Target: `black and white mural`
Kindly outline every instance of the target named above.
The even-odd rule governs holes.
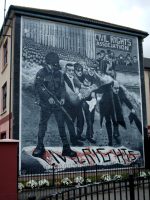
[[[136,37],[77,26],[54,22],[28,18],[22,18],[21,51],[20,82],[20,138],[21,142],[20,147],[20,167],[25,170],[29,166],[34,169],[35,166],[40,166],[46,171],[51,169],[53,165],[66,168],[66,166],[74,167],[88,165],[112,166],[118,164],[125,166],[137,163],[144,166],[143,143],[142,112],[140,86],[140,73],[139,64],[138,41]]]

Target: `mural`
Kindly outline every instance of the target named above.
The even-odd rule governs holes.
[[[138,48],[138,41],[136,37],[120,34],[65,24],[29,18],[22,18],[21,52],[20,81],[21,79],[20,96],[20,138],[21,142],[20,149],[20,168],[25,171],[28,168],[36,169],[41,166],[44,171],[50,170],[53,165],[65,168],[68,166],[72,167],[92,165],[107,166],[113,166],[117,164],[125,166],[137,163],[143,166],[144,162],[143,147],[142,114],[140,87],[140,77]]]

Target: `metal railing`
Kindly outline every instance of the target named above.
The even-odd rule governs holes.
[[[136,164],[137,165],[131,166],[126,167],[116,166],[115,165],[113,169],[109,167],[104,169],[101,167],[96,165],[94,166],[87,166],[75,168],[71,168],[70,166],[66,166],[65,170],[60,168],[59,169],[54,165],[51,172],[44,173],[40,173],[40,169],[38,174],[32,173],[32,171],[25,173],[24,171],[18,178],[18,182],[24,184],[24,185],[28,182],[32,180],[38,182],[45,179],[49,181],[49,185],[40,187],[39,186],[29,187],[25,187],[22,191],[18,193],[18,199],[24,200],[31,199],[54,199],[66,200],[77,199],[85,199],[89,200],[94,198],[100,199],[123,200],[143,200],[139,198],[142,192],[143,194],[143,199],[148,200],[144,195],[146,190],[150,195],[149,188],[150,188],[149,183],[149,176],[142,178],[140,176],[143,172],[148,174],[145,169]],[[82,183],[78,184],[74,181],[78,177],[82,177]],[[109,181],[101,178],[105,175],[111,177]],[[66,178],[72,182],[67,184],[68,183],[62,182]],[[115,175],[120,175],[122,179],[114,179]],[[132,192],[134,191],[134,196],[133,196]],[[134,199],[133,197],[138,197]]]
[[[82,186],[78,188],[75,188],[57,193],[49,195],[49,196],[41,198],[41,200],[149,200],[150,198],[150,181],[149,177],[147,178],[141,177],[143,178],[136,178],[135,179],[133,175],[130,175],[127,179],[123,180],[111,181],[107,182],[103,182]]]

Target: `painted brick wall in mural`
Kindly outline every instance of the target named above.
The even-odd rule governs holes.
[[[21,125],[20,134],[21,144],[20,148],[21,160],[21,169],[25,170],[29,167],[36,171],[39,166],[45,171],[51,170],[53,164],[59,167],[71,167],[92,165],[107,166],[114,166],[118,164],[125,166],[135,163],[144,165],[143,146],[143,140],[141,110],[140,77],[138,54],[138,41],[136,37],[75,26],[47,21],[38,20],[27,18],[22,18],[22,31],[21,66],[20,71],[21,83],[20,100],[21,104],[20,108],[20,121]]]

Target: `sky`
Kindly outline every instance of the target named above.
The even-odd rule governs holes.
[[[5,1],[6,1],[6,14],[10,5],[14,5],[30,7],[44,9],[52,10],[61,11],[82,16],[98,20],[115,24],[129,27],[144,31],[149,33],[150,35],[150,0],[106,0],[102,1],[102,0],[1,0],[0,13],[0,27],[2,26],[4,18],[4,7]],[[144,39],[143,44],[143,51],[144,57],[146,57],[150,58],[150,36],[149,36]]]

